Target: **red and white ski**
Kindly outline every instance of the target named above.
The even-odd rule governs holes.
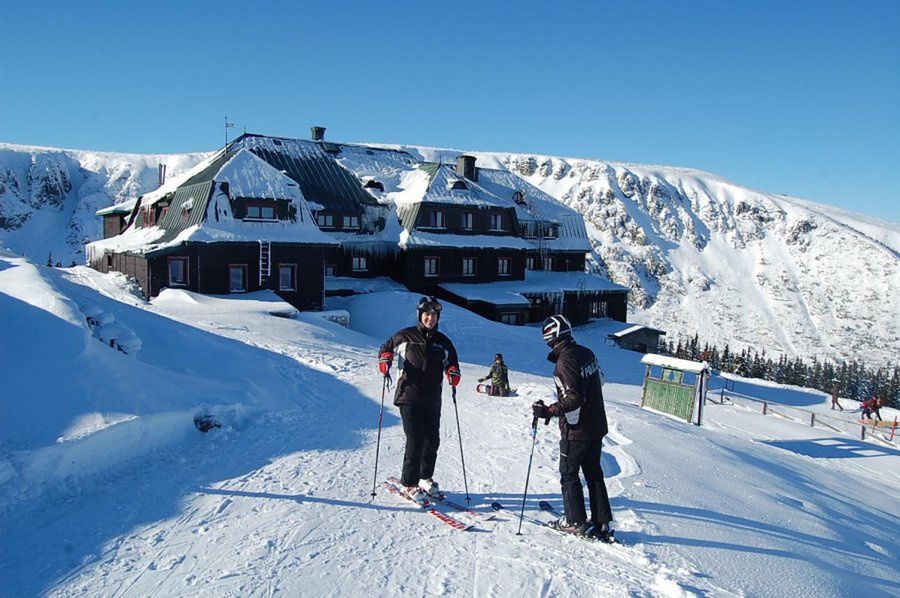
[[[444,523],[458,530],[464,531],[474,526],[473,524],[464,522],[435,508],[434,503],[428,498],[424,504],[420,504],[411,498],[396,485],[386,480],[383,484],[390,492],[429,513]]]
[[[433,502],[437,502],[445,505],[455,510],[466,514],[472,517],[483,521],[492,520],[495,518],[493,514],[487,514],[475,511],[472,509],[450,499],[442,492],[437,496],[428,495],[428,499]],[[402,482],[397,477],[391,477],[387,480],[396,486],[402,486]]]

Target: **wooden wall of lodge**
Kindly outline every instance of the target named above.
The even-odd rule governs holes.
[[[188,259],[187,284],[183,288],[195,292],[209,294],[229,294],[229,265],[245,265],[247,269],[247,292],[259,291],[259,244],[195,244],[181,247],[169,254],[147,258],[141,255],[126,253],[111,254],[90,265],[101,272],[118,271],[135,277],[146,297],[156,297],[162,289],[170,286],[168,265],[171,258],[184,257]],[[302,310],[322,310],[325,248],[312,246],[292,246],[272,244],[270,277],[263,288],[272,290],[290,304]],[[297,264],[296,291],[278,291],[278,264]]]

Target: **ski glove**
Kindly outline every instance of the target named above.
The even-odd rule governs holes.
[[[540,400],[532,404],[533,415],[535,419],[545,419],[545,424],[550,422],[552,415],[548,407],[544,404],[542,400]]]
[[[380,355],[379,362],[379,370],[383,376],[388,376],[390,368],[392,364],[392,358],[393,354],[390,352],[384,352]]]
[[[455,387],[459,384],[461,377],[460,371],[458,367],[453,365],[447,367],[446,372],[446,376],[448,381],[451,386]]]

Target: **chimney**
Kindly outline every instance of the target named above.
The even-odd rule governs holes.
[[[162,187],[165,182],[166,176],[166,165],[162,163],[158,163],[158,181],[159,187]]]
[[[473,156],[465,155],[461,155],[457,157],[456,173],[460,176],[473,181],[477,181],[477,170],[475,166],[476,158]]]
[[[325,132],[326,128],[318,126],[311,126],[311,137],[313,141],[323,141],[325,136]]]

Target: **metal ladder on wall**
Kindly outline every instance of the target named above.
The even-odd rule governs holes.
[[[261,289],[266,287],[270,275],[271,265],[271,241],[264,241],[260,240],[259,243],[260,247],[259,256],[259,286]]]

